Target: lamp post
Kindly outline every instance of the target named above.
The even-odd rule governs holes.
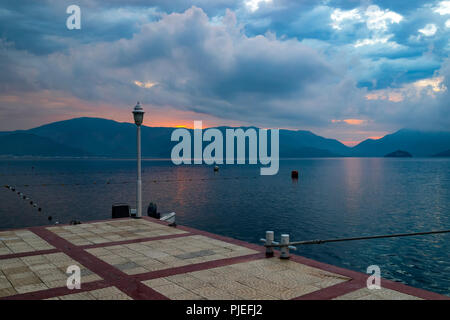
[[[141,170],[141,125],[143,121],[144,113],[143,109],[138,101],[137,104],[134,108],[133,113],[135,123],[137,127],[137,207],[137,211],[136,218],[142,218],[142,193]]]

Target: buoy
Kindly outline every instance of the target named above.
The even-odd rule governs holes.
[[[214,172],[218,172],[219,171],[219,167],[218,166],[214,166]]]
[[[291,173],[291,177],[294,179],[298,179],[298,171],[297,170],[293,170]]]
[[[156,203],[150,202],[147,209],[147,215],[150,217],[157,218],[155,219],[160,219],[160,213],[157,212],[157,207]]]

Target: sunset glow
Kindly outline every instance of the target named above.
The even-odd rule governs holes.
[[[130,110],[137,101],[141,102],[146,113],[144,125],[193,128],[193,121],[203,121],[204,127],[219,126],[253,126],[263,128],[285,128],[308,131],[351,144],[380,132],[391,132],[404,128],[431,128],[443,130],[449,127],[447,118],[449,95],[447,87],[450,76],[448,52],[448,1],[434,1],[425,6],[412,2],[402,5],[375,0],[368,2],[342,1],[308,2],[261,0],[230,1],[172,1],[130,2],[125,6],[116,1],[106,6],[97,0],[79,2],[82,14],[81,30],[68,30],[64,23],[66,4],[62,2],[42,2],[37,19],[35,2],[26,2],[22,7],[7,1],[0,5],[0,23],[3,33],[0,42],[1,75],[0,80],[0,131],[27,129],[54,121],[82,117],[99,117],[132,123]]]
[[[350,119],[336,120],[334,119],[330,121],[333,123],[345,123],[351,125],[361,125],[367,122],[367,120],[359,119]]]

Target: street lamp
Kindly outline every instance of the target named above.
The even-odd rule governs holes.
[[[133,113],[135,123],[137,127],[137,213],[136,218],[142,218],[142,193],[141,170],[141,125],[143,122],[144,112],[139,102],[137,104],[134,108]]]

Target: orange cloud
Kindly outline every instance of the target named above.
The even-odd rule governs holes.
[[[367,122],[367,120],[359,119],[346,119],[340,120],[334,119],[330,121],[333,123],[343,123],[341,122],[351,125],[361,125]]]
[[[145,82],[137,81],[138,80],[134,81],[134,84],[139,87],[148,89],[153,87],[158,84],[156,82],[152,82],[148,81]]]
[[[17,94],[0,95],[0,104],[3,107],[0,110],[0,122],[2,130],[6,130],[27,129],[51,122],[64,120],[79,117],[93,117],[106,118],[121,122],[134,123],[132,113],[132,109],[135,103],[131,100],[128,107],[121,104],[116,105],[104,102],[90,102],[67,94],[63,92],[52,90],[42,90],[42,91]],[[227,126],[235,126],[248,125],[248,123],[222,119],[209,115],[191,111],[179,110],[166,106],[159,106],[147,105],[144,100],[143,107],[145,112],[144,121],[144,125],[156,127],[178,127],[193,128],[193,122],[197,120],[203,121],[203,128],[226,125]],[[10,124],[10,126],[1,121],[8,118],[23,119],[23,115],[27,115],[25,121],[21,121],[21,126],[17,128],[17,124]]]

